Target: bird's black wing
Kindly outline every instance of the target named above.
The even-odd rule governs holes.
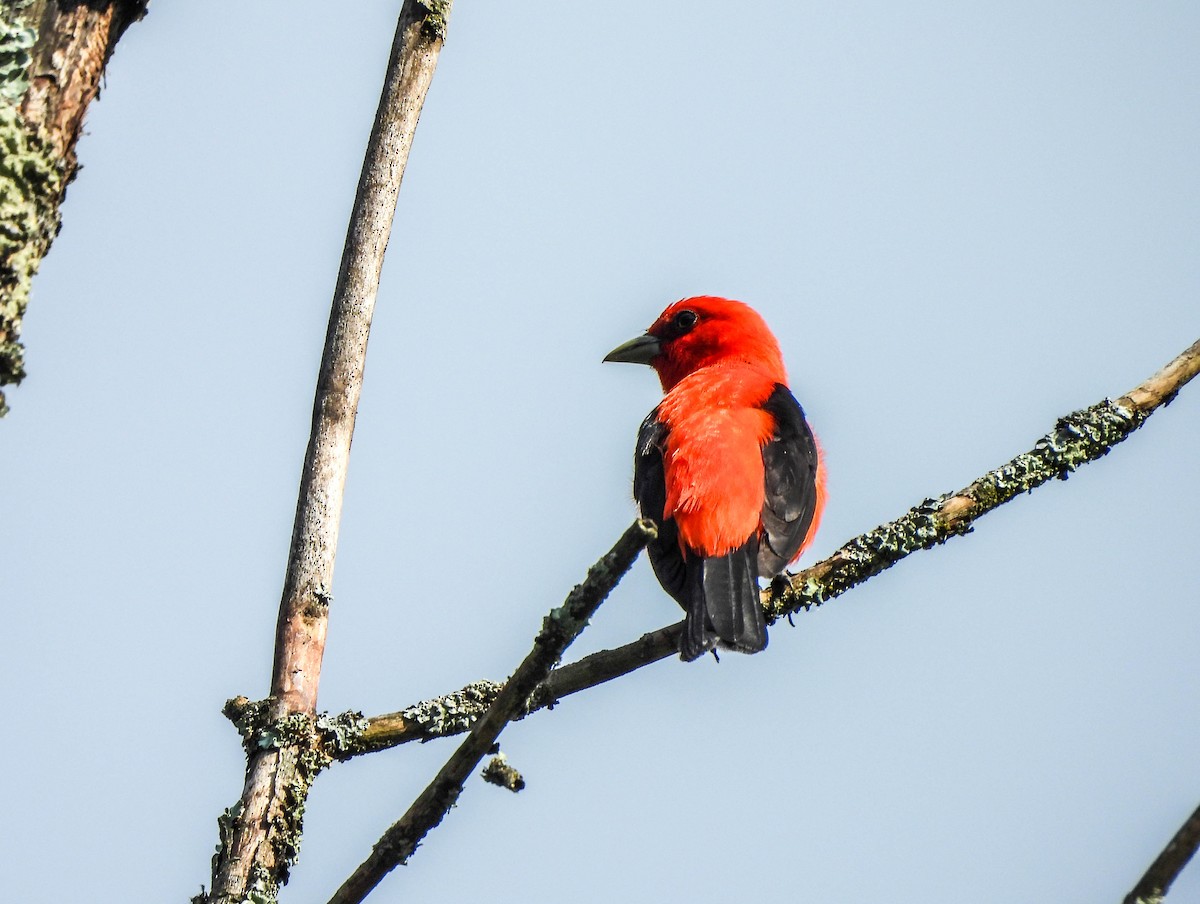
[[[663,588],[684,606],[685,565],[678,541],[677,527],[673,519],[663,519],[666,500],[665,470],[663,458],[668,430],[665,424],[659,421],[657,407],[644,420],[639,431],[635,451],[633,491],[642,517],[653,520],[658,526],[658,536],[647,545],[647,551],[654,571]]]
[[[818,449],[801,407],[787,387],[778,383],[763,408],[774,417],[776,424],[774,435],[762,448],[765,477],[765,500],[761,515],[765,532],[758,550],[758,572],[761,577],[772,577],[782,572],[799,550],[808,534],[817,506]]]

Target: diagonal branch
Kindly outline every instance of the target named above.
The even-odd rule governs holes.
[[[24,351],[20,336],[33,278],[60,229],[65,192],[79,170],[76,148],[87,110],[98,95],[109,59],[127,28],[145,15],[148,0],[94,0],[86,3],[55,0],[11,0],[0,5],[0,213],[0,418],[8,411],[2,386],[19,384],[25,376]]]
[[[1124,900],[1123,904],[1161,904],[1174,881],[1200,847],[1200,807],[1198,807],[1184,823],[1137,884]]]
[[[1200,372],[1200,341],[1196,342],[1156,374],[1116,401],[1106,400],[1060,419],[1053,430],[1037,442],[1034,448],[979,478],[964,489],[922,502],[904,515],[846,543],[830,557],[776,583],[763,593],[763,604],[772,622],[833,598],[876,575],[912,553],[939,545],[952,537],[968,533],[976,518],[1054,478],[1065,479],[1074,469],[1103,456],[1138,428],[1155,410],[1169,403],[1183,386]],[[482,680],[453,693],[434,698],[396,712],[369,718],[364,731],[332,755],[340,760],[406,743],[463,733],[494,699],[500,685]],[[608,681],[670,656],[676,651],[681,623],[656,630],[627,645],[595,653],[552,672],[530,697],[527,713],[550,706],[561,698]]]
[[[401,819],[384,833],[371,853],[331,898],[330,904],[359,904],[395,866],[405,863],[428,832],[437,826],[462,793],[464,782],[506,727],[522,710],[531,692],[545,679],[568,646],[579,635],[606,596],[629,569],[644,545],[657,534],[652,522],[638,520],[628,528],[611,551],[591,568],[584,582],[574,588],[562,606],[547,614],[532,650],[497,694],[489,709],[474,724],[468,736]]]
[[[288,730],[256,735],[247,746],[248,762],[244,790],[239,802],[219,819],[221,839],[214,861],[210,902],[226,904],[247,899],[274,901],[298,852],[304,803],[312,779],[324,764],[307,756],[300,739],[311,733],[323,655],[344,488],[373,311],[400,186],[418,119],[442,46],[451,0],[405,0],[399,17],[377,113],[368,144],[349,225],[333,301],[318,381],[277,627],[270,696],[264,716],[277,729],[286,722]]]
[[[771,593],[765,607],[771,620],[821,604],[886,569],[913,552],[944,543],[948,538],[969,533],[975,520],[995,508],[1056,478],[1065,480],[1072,471],[1103,456],[1137,429],[1156,409],[1169,403],[1181,388],[1200,371],[1200,341],[1195,342],[1154,376],[1115,401],[1105,400],[1059,419],[1053,431],[1038,441],[1032,449],[984,475],[960,491],[925,501],[898,519],[850,541],[824,561],[790,578],[786,585]]]

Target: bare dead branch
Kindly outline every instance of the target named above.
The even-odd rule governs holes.
[[[401,819],[384,833],[367,859],[352,874],[330,900],[330,904],[359,904],[394,867],[406,862],[428,832],[439,824],[461,794],[465,781],[511,720],[523,712],[530,694],[544,680],[571,642],[579,635],[606,596],[628,570],[643,547],[657,532],[652,522],[638,520],[628,528],[613,548],[590,569],[585,581],[573,589],[562,606],[548,613],[531,651],[496,695],[494,702],[474,724],[468,736]]]
[[[298,851],[304,802],[312,780],[325,763],[310,756],[318,688],[325,638],[345,479],[379,277],[397,203],[397,197],[418,119],[442,47],[451,0],[404,0],[347,233],[316,390],[311,433],[305,459],[277,628],[270,698],[265,716],[273,732],[255,734],[255,743],[249,744],[246,781],[240,801],[219,820],[221,842],[214,863],[210,901],[228,904],[250,898],[274,902]]]
[[[1054,478],[1064,479],[1079,466],[1101,457],[1140,426],[1151,413],[1170,402],[1181,388],[1200,371],[1200,340],[1149,379],[1114,402],[1107,400],[1065,417],[1029,451],[986,474],[962,490],[925,501],[902,516],[848,542],[828,558],[778,582],[763,593],[763,604],[771,621],[818,605],[843,593],[917,551],[930,548],[969,531],[976,518]],[[493,702],[498,684],[482,681],[396,712],[368,718],[366,729],[333,756],[342,759],[403,744],[462,733]],[[528,713],[551,705],[561,698],[616,678],[675,653],[681,622],[650,633],[622,647],[598,652],[552,672],[530,697]]]
[[[1200,847],[1200,807],[1198,807],[1184,823],[1134,888],[1125,898],[1123,904],[1161,904],[1174,881]]]
[[[277,632],[271,691],[277,714],[315,711],[343,495],[353,431],[364,373],[367,344],[384,256],[397,204],[398,193],[423,103],[434,73],[443,38],[430,4],[407,0],[401,12],[383,90],[354,203],[333,301],[314,404],[312,429],[303,471]]]

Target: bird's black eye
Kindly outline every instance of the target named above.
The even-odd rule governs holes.
[[[694,328],[698,320],[698,315],[693,310],[683,310],[676,314],[672,319],[671,324],[676,335],[682,335]]]

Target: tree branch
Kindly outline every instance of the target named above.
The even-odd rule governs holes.
[[[916,551],[942,544],[951,537],[968,533],[974,520],[1012,499],[1056,478],[1065,480],[1072,471],[1103,456],[1137,429],[1156,409],[1169,403],[1181,388],[1200,371],[1200,341],[1196,342],[1153,376],[1115,401],[1105,400],[1059,419],[1054,430],[1038,441],[1033,449],[990,471],[962,490],[923,502],[898,519],[850,541],[830,557],[773,588],[766,603],[769,621],[806,609],[837,596]]]
[[[1054,478],[1064,479],[1079,466],[1101,457],[1138,428],[1154,411],[1170,402],[1181,388],[1200,372],[1200,340],[1150,378],[1114,402],[1107,400],[1065,417],[1029,450],[956,492],[923,502],[901,517],[849,541],[827,559],[776,582],[763,593],[763,604],[770,621],[822,604],[874,576],[914,552],[942,544],[951,537],[968,533],[978,517]],[[332,755],[338,760],[403,744],[462,733],[494,701],[498,685],[482,680],[453,693],[434,698],[397,712],[367,718],[365,730]],[[551,706],[561,698],[608,681],[676,653],[681,622],[647,634],[630,644],[596,653],[553,671],[531,695],[526,713]]]
[[[219,820],[221,841],[213,866],[213,886],[207,900],[227,904],[254,896],[255,900],[274,901],[298,850],[304,804],[311,782],[328,761],[311,755],[316,726],[315,713],[345,481],[371,323],[383,260],[405,167],[418,119],[442,47],[451,0],[405,0],[399,18],[377,113],[369,141],[346,238],[317,385],[310,438],[305,459],[277,628],[270,698],[247,735],[247,776],[241,800]]]
[[[1161,904],[1172,884],[1200,846],[1200,807],[1198,807],[1184,823],[1134,888],[1125,898],[1123,904]]]
[[[372,852],[330,899],[330,904],[359,904],[395,866],[405,863],[428,832],[439,824],[461,794],[465,781],[511,720],[523,713],[530,694],[545,679],[568,646],[579,635],[606,596],[628,570],[645,544],[657,534],[652,522],[638,520],[628,528],[613,548],[590,569],[585,581],[573,589],[562,606],[548,613],[531,651],[496,695],[490,707],[474,724],[468,736],[401,819],[390,827],[375,845]]]
[[[79,170],[75,150],[87,109],[98,95],[105,66],[124,31],[145,14],[146,0],[96,0],[84,4],[36,0],[25,3],[5,3],[0,11],[0,385],[19,384],[25,375],[23,347],[19,338],[33,278],[61,225],[60,209],[67,187]],[[0,390],[0,417],[7,411],[4,393]]]

